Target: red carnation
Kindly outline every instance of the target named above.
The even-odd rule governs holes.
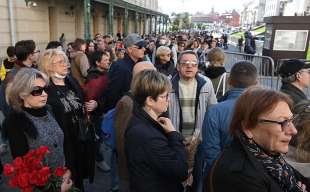
[[[38,150],[37,148],[38,153],[44,155],[49,152],[49,150],[47,146],[41,146]]]
[[[4,175],[7,176],[11,176],[14,172],[15,171],[14,167],[10,164],[5,164],[4,167]]]
[[[21,174],[17,176],[17,180],[18,184],[19,187],[24,188],[29,187],[29,174],[27,173],[21,173]]]
[[[22,189],[22,192],[33,192],[33,191],[32,187],[29,187]]]
[[[10,179],[9,182],[9,186],[13,188],[16,188],[18,185],[17,177],[14,177]]]
[[[39,174],[38,184],[39,186],[43,186],[47,183],[49,178],[51,175],[51,173],[49,167],[43,167],[40,171],[39,169],[38,176]]]
[[[57,167],[55,170],[54,174],[56,175],[54,176],[61,177],[66,173],[67,169],[66,167]]]
[[[18,170],[22,169],[24,167],[24,163],[21,157],[19,157],[15,158],[15,160],[13,162],[14,167]]]
[[[30,175],[30,180],[29,180],[31,184],[38,184],[39,178],[39,176],[38,171],[32,171],[32,173]]]

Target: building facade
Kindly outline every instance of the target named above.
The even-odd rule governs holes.
[[[243,9],[241,13],[241,26],[245,28],[246,29],[250,29],[255,26],[257,25],[259,18],[258,19],[259,11],[259,0],[253,0],[248,2],[247,2],[243,4]]]
[[[284,7],[284,11],[283,11],[285,16],[309,16],[310,14],[310,0],[289,0],[291,1],[286,1],[286,6]]]
[[[14,45],[17,41],[27,39],[32,39],[36,42],[39,49],[43,50],[49,41],[58,40],[63,33],[67,44],[77,38],[83,38],[88,39],[93,37],[96,33],[116,35],[117,33],[124,34],[135,32],[140,34],[159,33],[167,30],[168,15],[158,12],[158,4],[157,0],[130,0],[125,1],[121,0],[31,0],[0,0],[0,58],[6,54],[6,48],[11,45]]]
[[[280,0],[268,0],[267,2],[266,0],[265,12],[264,17],[277,16],[281,15],[280,14]]]

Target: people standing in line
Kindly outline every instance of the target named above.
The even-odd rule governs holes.
[[[29,68],[36,67],[34,63],[37,62],[39,50],[36,50],[36,46],[34,41],[32,40],[21,40],[23,41],[18,41],[15,45],[15,52],[17,60],[16,59],[15,65],[11,70],[6,73],[6,75],[5,79],[1,85],[0,92],[0,106],[1,110],[5,116],[9,113],[11,109],[10,108],[6,102],[5,98],[6,86],[9,82],[13,81],[14,78],[17,72],[22,68],[27,67]]]
[[[310,65],[305,63],[305,62],[295,59],[290,59],[292,60],[287,60],[280,66],[279,73],[281,77],[282,85],[280,91],[289,95],[293,101],[295,105],[302,101],[303,100],[307,100],[307,98],[304,92],[307,87],[309,86],[310,82]]]
[[[15,65],[16,64],[16,60],[15,47],[13,46],[9,46],[7,49],[7,55],[8,57],[3,60],[1,67],[1,81],[5,81],[4,80],[6,76],[6,73],[11,71]]]
[[[211,106],[208,110],[205,116],[202,128],[202,142],[197,153],[199,154],[198,158],[197,158],[195,163],[201,166],[197,166],[197,173],[200,174],[194,182],[197,183],[197,188],[195,191],[199,192],[203,191],[202,189],[203,185],[202,184],[205,178],[206,178],[213,163],[218,157],[225,147],[229,145],[232,139],[229,134],[229,127],[233,113],[235,104],[236,101],[246,88],[257,84],[257,79],[258,75],[256,67],[252,63],[245,61],[239,61],[232,66],[228,80],[231,89],[227,91],[218,104]]]
[[[3,124],[2,136],[8,140],[10,146],[11,154],[14,159],[27,154],[31,150],[37,149],[43,145],[49,147],[49,152],[46,159],[49,166],[53,168],[64,165],[63,141],[64,137],[63,133],[53,116],[46,105],[48,95],[45,91],[48,84],[48,79],[46,75],[36,69],[28,68],[22,68],[16,75],[13,81],[8,84],[7,95],[8,102],[13,109],[13,110],[6,118]],[[60,189],[61,192],[68,192],[73,184],[70,171],[69,169],[62,178]]]
[[[133,100],[132,95],[130,90],[128,94],[124,95],[118,102],[115,108],[115,115],[113,125],[115,129],[116,141],[117,160],[118,164],[119,184],[119,188],[120,192],[129,192],[129,179],[127,161],[125,153],[125,135],[127,128],[128,123],[132,115],[133,109]],[[135,79],[137,75],[141,72],[145,70],[156,70],[153,64],[149,61],[142,61],[134,65],[133,72],[133,79]]]
[[[83,104],[84,104],[83,92],[77,81],[68,75],[69,71],[69,66],[68,59],[63,51],[55,49],[51,49],[45,51],[42,55],[39,67],[41,71],[48,75],[50,79],[50,83],[47,90],[49,96],[47,102],[52,108],[56,120],[64,132],[64,150],[66,165],[72,172],[72,179],[76,187],[77,187],[82,191],[84,190],[83,183],[84,179],[88,178],[91,184],[93,182],[95,161],[95,144],[93,140],[89,141],[83,140],[82,135],[83,129],[86,129],[85,125],[82,120],[86,118],[86,116]]]
[[[34,41],[32,40],[21,40],[23,41],[18,41],[15,45],[15,52],[17,60],[16,59],[16,64],[10,72],[6,74],[5,80],[4,82],[4,86],[5,88],[6,84],[12,81],[15,75],[21,68],[26,67],[35,67],[35,64],[33,63],[37,62],[38,58],[38,53],[41,51],[37,50],[36,49],[36,45]]]
[[[16,75],[13,81],[8,84],[6,96],[8,103],[13,110],[6,118],[3,123],[3,129],[2,133],[4,138],[8,139],[11,153],[13,158],[24,156],[29,150],[36,149],[43,145],[48,147],[50,152],[47,159],[49,166],[56,168],[58,166],[63,166],[65,162],[63,147],[64,136],[63,132],[46,105],[48,96],[47,93],[47,88],[49,81],[48,77],[38,70],[30,68],[22,68]]]
[[[95,51],[95,44],[93,40],[87,40],[86,43],[87,41],[85,53],[86,54],[90,65],[93,63],[92,58],[92,56]]]
[[[290,139],[298,132],[293,124],[292,101],[288,96],[282,93],[272,90],[257,87],[253,87],[244,92],[237,101],[230,126],[230,132],[233,136],[233,140],[230,146],[228,146],[214,163],[206,182],[208,188],[207,191],[222,192],[247,192],[251,191],[270,192],[281,192],[285,191],[292,192],[301,192],[310,190],[310,183],[308,178],[306,178],[285,161],[283,155],[288,152]]]
[[[121,60],[119,60],[112,64],[109,73],[109,81],[107,89],[102,94],[99,104],[100,109],[105,113],[111,109],[115,107],[116,104],[119,100],[130,88],[132,77],[132,71],[133,67],[137,62],[142,61],[144,57],[145,47],[145,42],[138,34],[132,33],[127,36],[124,40],[124,45],[126,50],[125,57]]]
[[[164,74],[171,79],[174,75],[176,71],[174,63],[171,57],[171,50],[169,47],[163,46],[159,46],[156,51],[155,66],[157,70],[158,71]]]
[[[208,50],[209,46],[207,42],[208,41],[204,41],[201,43],[201,47],[198,49],[197,53],[198,59],[198,63],[199,73],[200,71],[203,75],[204,73],[204,72],[207,66],[206,65]]]
[[[159,36],[159,37],[156,42],[156,46],[153,52],[152,61],[153,64],[155,64],[156,52],[157,48],[161,46],[166,46],[170,48],[171,50],[171,57],[175,65],[177,61],[177,52],[175,47],[171,42],[166,35],[163,35]]]
[[[93,54],[93,63],[90,65],[92,66],[88,71],[87,79],[83,88],[85,100],[86,102],[85,106],[88,114],[91,120],[95,124],[96,132],[100,139],[96,143],[96,164],[100,171],[110,171],[110,168],[104,159],[104,157],[100,150],[100,146],[102,142],[103,138],[101,128],[102,115],[96,106],[98,106],[97,102],[100,97],[102,92],[104,92],[107,87],[108,81],[108,71],[110,67],[110,58],[109,53],[100,51],[95,51]]]
[[[144,70],[133,80],[132,93],[134,100],[134,110],[125,134],[125,148],[130,179],[130,191],[143,192],[147,191],[176,192],[183,192],[182,182],[187,178],[187,168],[185,147],[183,143],[181,134],[177,132],[169,118],[160,116],[168,109],[169,97],[171,86],[170,80],[164,75],[154,70]]]
[[[87,71],[89,68],[90,67],[87,55],[85,54],[86,46],[86,41],[85,41],[82,39],[76,39],[72,45],[74,52],[70,54],[72,60],[71,67],[72,76],[78,81],[80,86],[83,87],[86,80],[87,75]]]
[[[227,89],[227,75],[226,70],[224,66],[225,56],[225,54],[222,49],[217,47],[218,48],[212,48],[208,53],[207,59],[209,62],[209,64],[205,71],[205,75],[209,78],[211,79],[215,93],[217,97],[217,99],[220,99],[224,94]]]
[[[210,43],[210,49],[216,48],[218,45],[218,41],[214,38],[213,37]]]
[[[115,52],[116,60],[117,61],[123,59],[125,55],[125,49],[123,48],[117,48]]]
[[[217,103],[217,102],[212,83],[210,79],[198,73],[198,59],[196,53],[189,50],[180,53],[177,66],[178,74],[172,78],[172,92],[170,93],[169,112],[169,116],[176,130],[182,134],[185,139],[185,145],[186,145],[189,168],[192,169],[194,166],[194,160],[197,148],[201,140],[201,129],[206,110],[212,105]]]
[[[310,149],[309,145],[310,133],[309,125],[310,111],[310,101],[308,100],[304,100],[295,105],[294,108],[294,113],[296,117],[295,118],[293,122],[297,130],[297,135],[292,139],[294,140],[295,138],[294,144],[296,145],[290,145],[294,142],[290,142],[289,150],[287,154],[285,156],[286,161],[302,174],[304,176],[308,178],[310,177]]]
[[[244,48],[244,53],[249,54],[253,54],[253,56],[256,52],[256,46],[255,41],[250,31],[246,31],[244,34],[245,39]]]
[[[243,50],[243,44],[244,40],[242,35],[238,40],[238,47],[240,54]]]

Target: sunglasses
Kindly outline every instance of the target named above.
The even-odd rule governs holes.
[[[35,87],[34,87],[32,91],[29,93],[33,96],[41,96],[44,90],[45,93],[47,93],[48,87],[47,86],[43,87],[37,86]]]
[[[140,49],[145,48],[145,46],[140,45],[136,45],[134,46],[133,47],[133,48]]]

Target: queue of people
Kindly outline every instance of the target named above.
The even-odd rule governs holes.
[[[14,49],[8,49],[9,58],[6,62],[5,71],[1,89],[0,107],[5,116],[1,131],[3,137],[7,143],[13,158],[23,156],[30,150],[46,144],[50,150],[48,165],[54,167],[65,165],[70,171],[70,177],[64,178],[62,192],[68,191],[71,185],[82,191],[93,191],[88,187],[96,180],[95,169],[111,173],[111,191],[131,192],[160,191],[175,192],[268,191],[277,191],[294,192],[310,190],[309,172],[304,171],[310,160],[308,143],[309,135],[307,130],[310,104],[304,92],[310,82],[309,66],[300,60],[289,60],[283,63],[279,70],[282,80],[281,92],[263,88],[258,85],[258,69],[249,61],[237,61],[228,72],[224,67],[225,53],[218,47],[219,41],[207,34],[197,34],[193,35],[184,33],[142,37],[133,33],[123,38],[119,35],[117,41],[113,41],[113,36],[97,34],[93,40],[78,39],[66,45],[52,41],[41,54],[32,40],[25,40],[16,43]],[[105,157],[101,148],[102,141],[108,143],[112,151],[112,157]],[[102,122],[109,117],[112,122],[102,127]],[[223,41],[223,46],[227,49],[227,42]]]

